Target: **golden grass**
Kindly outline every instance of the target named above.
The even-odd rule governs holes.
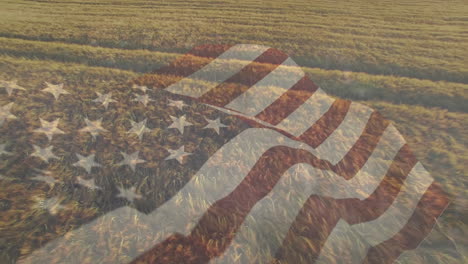
[[[197,45],[209,43],[249,43],[264,44],[284,50],[303,66],[402,76],[467,83],[468,70],[465,55],[468,41],[464,29],[467,25],[466,14],[467,8],[463,1],[451,1],[449,5],[437,1],[411,2],[381,2],[375,6],[361,0],[345,1],[315,1],[311,3],[296,1],[275,1],[265,4],[255,1],[221,1],[213,4],[208,1],[173,1],[169,3],[148,1],[117,1],[108,0],[97,3],[88,2],[27,1],[17,0],[4,3],[0,15],[0,36],[33,40],[54,41],[130,49],[146,49],[175,52],[183,52]]]
[[[0,80],[15,79],[32,94],[46,82],[64,83],[84,101],[95,97],[95,91],[111,91],[120,99],[128,99],[128,83],[143,73],[164,66],[195,45],[208,43],[225,44],[250,43],[263,44],[286,51],[320,87],[330,94],[342,98],[356,100],[377,109],[399,129],[421,162],[450,195],[452,202],[433,232],[418,250],[404,256],[401,263],[462,263],[468,260],[460,255],[468,249],[467,231],[468,199],[466,174],[468,161],[467,114],[468,65],[465,54],[468,47],[466,4],[460,0],[447,3],[438,1],[384,1],[376,5],[363,1],[272,1],[268,2],[223,0],[213,3],[209,1],[173,1],[167,2],[141,1],[36,1],[13,0],[3,3],[0,12]],[[1,160],[0,173],[23,175],[21,180],[0,180],[0,252],[0,263],[13,263],[16,259],[49,240],[62,235],[89,219],[94,218],[113,205],[105,204],[83,207],[68,196],[62,197],[66,211],[51,217],[39,205],[34,211],[35,200],[65,190],[63,185],[52,187],[22,179],[29,177],[18,164],[5,173],[4,167],[14,165]],[[171,196],[188,180],[183,175],[170,173],[158,180],[164,184],[155,186],[148,175],[141,175],[144,180],[141,188],[156,188],[155,193]],[[18,111],[36,127],[38,114],[47,110],[67,112],[71,106],[64,103],[54,107],[42,104],[49,99],[38,94],[38,102],[30,104],[25,98]],[[146,113],[167,110],[156,107],[148,110],[138,107],[133,111],[109,113],[119,123],[140,117]],[[108,246],[118,246],[124,251],[133,247],[125,243],[125,237],[136,235],[123,232],[122,241],[110,241]],[[154,74],[145,76],[146,81],[163,85],[172,80]],[[161,137],[167,145],[173,144],[178,139],[155,130],[152,135]],[[57,167],[62,180],[69,183],[77,176]],[[83,254],[92,249],[78,238],[68,237],[75,240],[74,245],[83,249]],[[83,192],[80,197],[87,203],[96,198],[93,193]],[[214,151],[217,141],[209,141],[206,152]],[[0,106],[10,99],[0,90]],[[80,127],[80,121],[69,119],[71,127]],[[176,244],[171,250],[189,253]],[[90,140],[88,135],[80,138],[75,144]],[[142,151],[148,153],[155,150],[143,145]],[[112,162],[117,158],[110,154],[104,158]],[[60,222],[63,228],[48,224],[54,221]],[[0,138],[11,137],[16,131],[11,131]],[[99,183],[104,185],[112,183],[104,178]],[[101,231],[111,228],[103,222]],[[109,140],[118,143],[114,136],[108,135]],[[60,259],[48,259],[52,263],[60,263]],[[192,150],[200,141],[188,145]],[[125,147],[137,145],[136,139]],[[103,260],[113,262],[115,255]],[[122,128],[115,135],[126,134]],[[122,185],[131,183],[117,180]]]
[[[443,226],[431,236],[429,242],[424,242],[419,250],[431,255],[434,251],[442,252],[432,257],[449,263],[454,260],[459,260],[454,244],[442,233],[458,228],[466,231],[466,223],[462,220],[466,218],[466,179],[465,175],[467,160],[467,154],[463,144],[466,140],[466,126],[467,114],[450,112],[443,109],[395,104],[371,100],[361,102],[379,110],[386,117],[393,121],[409,143],[418,158],[432,174],[435,179],[440,182],[454,200],[440,220]],[[72,201],[70,197],[63,197],[63,204],[67,207],[66,211],[52,217],[39,207],[30,213],[24,213],[29,207],[35,205],[34,200],[26,199],[26,188],[33,188],[37,194],[33,197],[41,197],[60,192],[62,187],[55,187],[51,189],[42,184],[31,185],[30,181],[1,181],[2,193],[7,196],[0,199],[12,202],[12,208],[3,213],[1,226],[4,237],[9,239],[8,245],[2,244],[6,248],[0,256],[0,260],[7,262],[29,252],[42,243],[64,234],[87,219],[95,218],[105,211],[98,206],[87,209]],[[135,72],[99,67],[94,67],[73,63],[61,63],[53,61],[30,60],[4,56],[0,58],[0,65],[3,70],[0,74],[0,79],[15,78],[31,93],[36,102],[49,100],[47,95],[37,92],[43,85],[43,81],[66,82],[69,90],[79,95],[81,100],[89,100],[95,97],[94,91],[107,91],[111,89],[120,102],[128,100],[131,86],[129,82],[139,76]],[[143,175],[144,183],[140,188],[158,188],[155,193],[173,195],[188,179],[181,175],[169,173],[164,178],[152,180]],[[109,116],[116,117],[115,124],[126,126],[126,120],[137,118],[143,113],[156,115],[163,110],[158,108],[158,103],[145,110],[141,105],[131,111],[108,112]],[[40,107],[39,104],[29,104],[28,98],[19,98],[25,103],[20,103],[21,109],[16,111],[24,114],[23,118],[30,120],[33,125],[38,126],[37,118],[40,113],[47,110],[48,106],[42,106],[32,113],[25,109]],[[77,102],[65,98],[54,110],[65,113],[80,106],[71,107]],[[159,82],[161,86],[170,81],[151,73],[145,77],[148,82]],[[125,134],[125,129],[117,130],[118,137],[104,134],[107,139],[117,144],[125,144],[117,139]],[[161,135],[159,130],[154,130],[151,136],[161,136],[164,144],[173,144],[177,139]],[[143,153],[155,153],[153,145],[161,143],[151,141],[141,148]],[[81,125],[79,119],[70,117],[65,120],[72,125],[63,129],[70,130]],[[63,182],[72,181],[77,176],[66,170],[61,173]],[[46,223],[58,218],[66,228],[54,229]],[[119,241],[111,241],[108,246],[121,246],[123,251],[131,249],[131,245],[123,244],[119,245]],[[69,237],[76,240],[74,246],[83,248],[83,254],[90,249],[77,238]],[[75,144],[79,145],[90,140],[90,135],[83,135]],[[81,193],[87,202],[95,199],[94,193]],[[13,170],[7,171],[8,175],[20,173],[22,166],[15,166]],[[118,158],[114,153],[104,158],[110,162],[117,162]],[[456,243],[465,244],[466,237],[456,236]],[[186,249],[186,254],[190,254],[188,248],[170,248],[178,253]],[[213,147],[205,150],[212,153],[218,143],[210,141]],[[104,178],[97,182],[102,185],[112,184]],[[64,142],[56,146],[66,149],[69,144]],[[103,222],[101,233],[110,227]],[[8,97],[2,96],[1,104],[9,101]],[[60,263],[60,259],[47,259],[53,263]],[[151,167],[158,167],[158,163],[150,163]],[[165,185],[153,185],[155,180]],[[135,234],[123,233],[123,238]],[[109,256],[105,261],[112,261],[114,256]],[[419,256],[406,257],[412,261]],[[119,184],[130,184],[127,180]],[[35,225],[31,225],[31,219],[34,219]],[[162,158],[158,156],[147,160]],[[131,145],[138,144],[136,139]],[[112,206],[100,204],[106,208]],[[3,137],[12,136],[4,133]],[[193,147],[200,143],[194,142]],[[142,230],[149,227],[141,226]],[[22,136],[18,134],[20,142]],[[64,152],[59,154],[68,155]]]

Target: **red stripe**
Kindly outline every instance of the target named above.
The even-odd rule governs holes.
[[[346,179],[352,178],[364,165],[372,154],[378,144],[381,137],[386,129],[390,123],[389,121],[385,120],[383,116],[375,110],[372,114],[363,132],[359,138],[353,146],[346,155],[344,159],[333,167],[333,171],[338,174],[342,176]]]
[[[305,76],[297,83],[286,92],[282,95],[274,102],[257,115],[256,118],[274,125],[276,125],[293,112],[307,100],[318,88],[309,78]]]
[[[332,170],[337,174],[347,179],[353,178],[367,161],[377,146],[385,130],[391,122],[385,120],[382,115],[374,110],[363,132],[359,138],[341,161],[335,165],[330,165]],[[315,148],[333,133],[343,120],[346,114],[345,109],[349,109],[350,101],[337,100],[327,113],[314,124],[304,133],[300,137],[296,137],[279,129],[271,128],[287,136],[292,139],[306,143]],[[238,116],[253,127],[266,128],[266,126],[259,124],[252,120]],[[330,122],[330,128],[320,131],[320,128],[324,126],[323,122]]]
[[[347,100],[343,100],[337,99],[332,105],[328,111],[315,123],[306,131],[299,137],[299,140],[308,144],[314,148],[318,147],[321,144],[330,136],[341,123],[344,119],[347,113],[350,106],[351,102]]]
[[[177,255],[174,250],[177,244],[189,245],[192,243],[198,247],[190,247],[186,250],[190,252],[187,256],[199,262],[218,256],[226,249],[246,216],[258,201],[268,194],[287,169],[298,163],[307,163],[317,168],[324,169],[331,169],[327,162],[318,159],[308,152],[283,146],[279,146],[270,149],[262,156],[244,180],[236,188],[231,194],[212,205],[201,219],[190,235],[186,237],[172,237],[138,258],[138,261],[147,261],[157,256],[157,261],[172,255]],[[343,218],[350,222],[358,220],[370,220],[384,212],[398,192],[399,188],[393,186],[395,180],[403,181],[415,162],[411,155],[408,159],[405,147],[398,155],[390,170],[391,174],[386,176],[384,182],[380,184],[377,190],[369,199],[362,201],[355,199],[344,200],[344,203],[333,201],[334,206],[327,206],[327,212],[320,216],[328,220],[328,223],[332,223],[326,231],[330,232],[338,219]],[[308,213],[316,216],[316,209],[314,204]],[[316,227],[321,230],[328,225]],[[205,249],[200,249],[201,245],[205,245]],[[307,223],[308,227],[316,224]]]
[[[198,71],[218,57],[233,46],[227,45],[203,45],[194,48],[189,52],[173,61],[170,65],[160,68],[135,80],[130,84],[146,85],[158,89],[163,89]]]
[[[396,156],[385,177],[374,192],[374,193],[364,200],[354,199],[345,199],[339,201],[340,207],[340,213],[343,219],[350,224],[354,224],[374,220],[386,211],[398,194],[407,176],[411,171],[417,162],[408,145],[404,145]]]
[[[370,249],[364,262],[365,264],[384,263],[392,263],[405,251],[417,248],[418,246],[431,231],[434,225],[436,220],[442,213],[448,205],[449,201],[446,195],[440,186],[436,183],[432,183],[419,202],[412,216],[404,227],[394,236],[390,239]]]
[[[265,77],[279,65],[289,57],[282,52],[270,48],[239,72],[224,82],[200,97],[199,100],[203,103],[211,104],[220,107],[224,106],[247,90],[256,83]]]
[[[190,247],[187,249],[192,253],[188,254],[190,258],[194,259],[195,263],[204,263],[209,259],[220,255],[228,247],[236,232],[241,225],[244,219],[256,202],[269,193],[284,172],[291,166],[299,162],[306,162],[319,167],[321,161],[317,159],[307,151],[294,149],[283,146],[279,146],[266,151],[246,177],[236,188],[233,192],[226,197],[218,201],[208,209],[190,235],[186,237],[171,238],[165,241],[138,258],[134,263],[148,263],[148,261],[156,259],[156,263],[162,263],[162,260],[166,257],[178,255],[174,245],[181,244],[188,245],[192,244],[205,246],[205,250],[200,250]],[[187,259],[176,259],[186,264]],[[172,258],[171,263],[176,262]]]
[[[343,158],[341,161],[334,165],[326,161],[326,167],[330,169],[335,173],[347,179],[350,179],[356,175],[372,154],[379,142],[385,130],[390,123],[387,119],[386,121],[381,114],[376,111],[372,113],[372,114],[362,134],[353,146]],[[305,143],[309,143],[307,138],[303,135],[296,137],[280,129],[268,127],[258,123],[251,119],[234,115],[254,128],[269,128],[278,132],[294,140],[300,141]],[[335,129],[339,125],[338,121],[342,120],[341,111],[338,118],[334,120],[338,123],[334,125]],[[327,113],[331,116],[340,109],[336,106],[335,109]],[[334,130],[330,129],[329,131],[325,132],[323,136],[329,136]],[[313,127],[309,131],[312,136]],[[329,117],[325,117],[323,118],[332,119]]]
[[[267,126],[260,123],[250,118],[240,115],[234,114],[230,114],[242,120],[249,125],[254,128],[267,128],[271,129],[288,137],[294,140],[303,142],[307,144],[309,141],[313,142],[314,138],[310,137],[313,133],[313,127],[309,128],[310,132],[310,136],[306,135],[307,131],[301,135],[302,136],[297,137],[291,134],[287,131],[274,127]],[[336,100],[334,105],[332,105],[327,113],[319,119],[319,121],[326,118],[331,119],[334,114],[337,114],[337,118],[334,119],[337,124],[333,124],[334,129],[331,129],[322,135],[321,136],[326,137],[330,136],[336,128],[340,125],[344,118],[344,115],[346,115],[346,111],[342,108],[349,107],[349,105],[345,106],[344,104],[347,104],[348,101],[340,100]],[[308,144],[313,148],[315,145]],[[329,117],[325,117],[326,114]],[[340,102],[336,101],[342,101]]]
[[[338,221],[343,218],[350,224],[373,220],[379,217],[392,204],[398,193],[404,181],[417,161],[406,144],[398,153],[384,179],[379,185],[375,192],[366,199],[362,201],[358,199],[349,199],[337,200],[327,197],[322,197],[315,195],[311,196],[302,209],[291,227],[287,236],[283,242],[283,247],[276,253],[276,258],[286,263],[302,263],[306,261],[308,263],[313,263],[318,256],[323,245]],[[347,253],[344,249],[340,254]]]

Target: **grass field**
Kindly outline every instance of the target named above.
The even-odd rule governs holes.
[[[0,0],[0,80],[18,79],[19,84],[28,88],[38,87],[45,82],[65,82],[71,89],[96,88],[124,83],[167,64],[195,45],[210,43],[250,43],[263,44],[286,51],[322,89],[334,96],[359,101],[377,109],[386,117],[394,122],[421,162],[450,195],[452,202],[433,232],[420,248],[403,256],[401,263],[467,263],[468,239],[468,173],[468,55],[468,6],[465,1],[343,1],[242,1],[152,1],[108,0],[98,1]],[[23,237],[10,243],[0,237],[0,263],[11,263],[22,254]],[[21,226],[15,225],[16,233],[26,232]],[[0,181],[1,190],[5,190],[7,185]],[[0,219],[0,232],[6,228]]]

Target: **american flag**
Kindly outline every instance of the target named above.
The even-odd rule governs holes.
[[[5,91],[0,97],[0,152],[3,195],[22,203],[13,203],[9,209],[18,211],[10,221],[4,238],[17,236],[26,221],[29,228],[41,226],[41,232],[28,233],[20,239],[21,263],[393,263],[404,251],[416,248],[428,234],[448,203],[445,193],[416,159],[395,127],[378,113],[365,105],[331,97],[309,79],[295,62],[283,52],[262,45],[203,45],[195,48],[166,67],[119,86],[105,87],[88,94],[66,88],[67,84],[47,82],[39,87],[25,88],[13,80],[1,81]]]

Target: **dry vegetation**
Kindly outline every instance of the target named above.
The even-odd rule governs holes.
[[[144,73],[165,65],[195,45],[209,43],[252,43],[265,44],[286,51],[323,90],[335,96],[362,102],[377,109],[387,118],[393,121],[423,164],[449,194],[452,202],[433,232],[418,250],[405,255],[401,263],[461,263],[468,260],[461,255],[468,250],[467,228],[468,196],[467,188],[468,140],[468,62],[465,54],[468,47],[468,7],[464,1],[422,1],[415,3],[380,1],[378,5],[362,1],[317,1],[312,4],[305,1],[271,1],[267,4],[259,1],[219,1],[215,3],[208,1],[82,1],[78,2],[5,0],[1,2],[0,17],[0,80],[17,79],[19,84],[31,91],[37,91],[45,81],[56,83],[64,82],[70,90],[89,99],[97,91],[107,91],[115,88],[115,94],[125,99],[125,84]],[[63,233],[67,230],[48,230],[45,224],[54,217],[40,211],[24,214],[33,201],[24,200],[23,193],[46,193],[55,191],[41,185],[0,180],[0,263],[10,263],[44,241]],[[70,209],[78,218],[94,217],[100,213],[98,209],[84,210],[76,203]],[[0,87],[0,106],[11,100]],[[8,174],[6,162],[2,158],[0,174]],[[80,221],[72,219],[67,225],[70,229]],[[64,174],[64,180],[74,177]]]

